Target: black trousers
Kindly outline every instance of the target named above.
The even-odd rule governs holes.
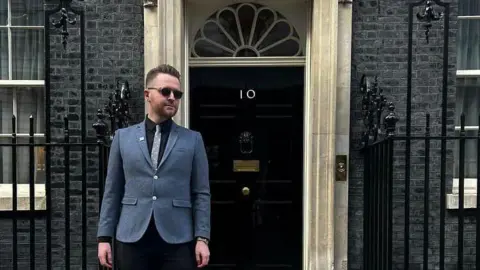
[[[136,243],[125,243],[116,241],[116,251],[115,255],[116,269],[121,270],[190,270],[197,269],[194,248],[194,242],[191,242],[183,244],[171,244],[167,243],[161,238],[156,229],[152,218],[152,219],[146,232],[142,238]]]

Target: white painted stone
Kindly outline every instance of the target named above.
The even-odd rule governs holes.
[[[307,117],[311,120],[311,136],[309,141],[312,146],[310,170],[305,184],[308,198],[306,200],[306,222],[310,228],[306,229],[304,252],[304,268],[309,270],[330,269],[334,268],[334,215],[335,175],[334,171],[336,150],[335,149],[336,125],[337,78],[337,67],[338,1],[330,1],[314,0],[313,4],[310,40],[309,64],[309,90],[310,104]]]
[[[334,244],[334,261],[335,269],[345,269],[348,261],[348,185],[349,165],[348,167],[350,140],[350,105],[351,83],[351,62],[352,18],[352,5],[339,5],[338,10],[338,16],[339,20],[338,29],[337,88],[336,111],[336,130],[335,147],[337,155],[347,155],[347,179],[343,182],[337,181],[335,184],[335,200],[334,209],[335,213],[334,224],[334,231],[335,235]]]
[[[13,184],[0,184],[0,211],[9,211],[13,210]],[[17,184],[17,210],[30,210],[30,184]],[[35,192],[35,198],[34,200],[35,210],[46,210],[46,199],[45,184],[34,184]]]
[[[464,181],[464,209],[471,209],[476,208],[477,202],[477,178],[466,178]],[[458,209],[460,204],[459,203],[459,178],[453,178],[452,193],[446,195],[446,209]]]

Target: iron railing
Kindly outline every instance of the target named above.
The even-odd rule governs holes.
[[[98,163],[92,166],[82,162],[82,172],[95,171],[98,177],[99,195],[103,194],[103,181],[105,177],[106,157],[110,148],[106,143],[107,139],[104,134],[98,133],[98,141],[77,143],[70,141],[69,119],[64,117],[64,134],[62,142],[46,143],[38,142],[38,138],[34,138],[34,119],[32,115],[29,120],[29,130],[28,143],[20,143],[16,133],[12,133],[10,143],[0,143],[1,150],[10,150],[11,156],[6,158],[10,158],[12,162],[11,174],[12,194],[12,211],[0,211],[0,219],[12,221],[12,232],[10,236],[3,233],[3,242],[11,238],[12,246],[0,246],[0,252],[2,259],[2,268],[13,269],[34,269],[39,266],[46,265],[52,261],[52,257],[60,254],[52,254],[52,249],[45,246],[41,247],[37,244],[48,241],[53,245],[62,246],[65,269],[71,269],[71,239],[81,234],[86,235],[86,226],[81,232],[71,231],[71,218],[73,211],[79,211],[70,204],[79,196],[87,198],[91,196],[86,188],[81,188],[81,194],[72,194],[72,165],[71,158],[73,153],[78,153],[78,148],[88,148],[89,155],[98,155]],[[50,147],[51,151],[63,156],[63,177],[59,170],[55,170],[55,177],[61,177],[63,181],[63,194],[55,194],[54,202],[64,201],[63,209],[54,208],[58,210],[63,210],[64,224],[63,233],[64,231],[63,242],[56,240],[47,224],[51,224],[55,214],[52,207],[36,209],[35,196],[28,195],[29,203],[28,209],[18,209],[18,185],[17,170],[28,169],[28,178],[29,194],[36,194],[35,175],[37,168],[45,165],[38,162],[44,158],[35,154],[35,149]],[[23,148],[28,148],[28,163],[18,165],[18,151]],[[25,264],[26,253],[19,257],[20,247],[28,245],[29,253],[29,262],[27,267]],[[19,222],[28,221],[28,238],[19,228]],[[45,179],[45,191],[48,195],[47,188],[51,185],[53,174],[46,174]],[[81,245],[86,254],[88,244],[86,237],[82,237]],[[87,209],[88,200],[81,200],[79,209]],[[12,122],[12,127],[15,131],[17,119],[13,115]],[[82,185],[87,182],[86,173],[83,173],[81,181]],[[5,260],[11,253],[10,268],[6,265]],[[98,211],[92,212],[86,211],[86,215],[98,215]],[[85,255],[82,259],[85,263],[89,260]],[[29,239],[27,243],[21,239]],[[58,230],[58,226],[53,226]]]
[[[48,266],[53,260],[61,261],[65,269],[73,269],[82,265],[85,269],[87,265],[98,264],[96,256],[83,255],[80,262],[72,263],[72,250],[79,251],[78,247],[72,249],[72,240],[82,234],[86,235],[87,227],[83,227],[81,232],[72,230],[71,224],[75,222],[70,217],[80,209],[94,209],[83,214],[97,218],[101,204],[104,188],[110,143],[114,135],[115,130],[128,125],[128,109],[125,105],[128,98],[128,89],[124,83],[121,91],[118,87],[106,105],[104,110],[99,109],[97,115],[97,121],[92,125],[96,132],[97,139],[83,142],[71,142],[71,131],[68,117],[64,117],[63,139],[56,142],[39,142],[39,138],[34,135],[34,118],[30,115],[29,122],[29,136],[20,138],[29,140],[25,143],[21,143],[16,133],[12,133],[8,143],[0,143],[0,153],[6,153],[2,150],[10,149],[10,157],[4,157],[11,159],[12,209],[5,211],[0,211],[0,221],[11,221],[12,230],[10,235],[6,232],[1,233],[3,242],[11,240],[12,245],[0,245],[0,259],[2,267],[9,269],[34,269],[39,268],[54,269]],[[36,168],[41,168],[48,172],[45,176],[45,193],[51,185],[53,177],[60,178],[63,186],[59,186],[59,180],[55,183],[57,192],[61,190],[63,194],[54,193],[53,201],[57,203],[64,202],[63,209],[55,207],[36,208],[35,196],[28,195],[29,205],[26,209],[18,209],[18,180],[17,173],[24,168],[28,170],[28,180],[29,194],[36,194],[36,184],[35,180]],[[78,187],[72,189],[72,185],[79,184],[78,179],[71,170],[77,165],[71,159],[74,155],[79,153],[79,148],[88,149],[89,163],[81,163],[80,185],[84,187],[88,182],[88,188],[82,188],[78,195]],[[55,170],[48,170],[41,160],[45,161],[44,156],[40,156],[35,153],[35,149],[47,147],[56,155],[54,160],[62,160],[63,164],[56,164]],[[95,238],[82,237],[80,243],[82,255],[89,251],[96,251]],[[63,241],[49,229],[48,224],[52,224],[59,212],[62,217],[62,222],[53,226],[56,231],[63,230]],[[28,163],[18,165],[18,150],[28,148]],[[48,241],[55,246],[60,247],[64,254],[53,253],[54,249],[39,244]],[[28,234],[24,234],[24,228],[18,224],[28,220]],[[28,245],[29,254],[20,256],[20,249]],[[12,116],[12,129],[16,130],[17,118]],[[98,201],[98,207],[89,206],[89,201]],[[92,182],[87,178],[87,174],[91,174],[96,180]],[[71,204],[79,197],[88,199]],[[98,191],[97,195],[91,192],[92,188]],[[104,119],[108,117],[110,121],[110,126]],[[26,265],[25,257],[30,261]],[[99,196],[97,200],[91,196]],[[28,243],[22,240],[28,238]],[[59,166],[64,169],[58,170]],[[63,259],[59,259],[59,254]]]
[[[474,136],[467,136],[465,129],[465,115],[462,113],[460,132],[459,136],[432,136],[430,115],[426,114],[425,134],[421,136],[396,136],[392,134],[386,138],[364,148],[364,269],[421,269],[442,269],[449,266],[455,269],[480,269],[480,226],[476,225],[480,220],[480,200],[477,200],[475,210],[465,209],[465,184],[466,144],[470,141],[476,141],[477,186],[480,186],[480,131]],[[458,209],[450,210],[446,209],[446,197],[439,193],[453,177],[453,174],[445,175],[444,171],[454,171],[453,166],[446,164],[439,166],[447,168],[439,171],[438,164],[439,156],[441,141],[452,142],[459,147],[454,148],[458,153]],[[404,151],[407,141],[416,146],[414,150]],[[414,168],[405,161],[406,157],[415,158]],[[441,218],[446,216],[448,221],[440,222]],[[447,234],[444,226],[450,227]],[[439,209],[434,207],[440,205]]]
[[[386,118],[383,112],[388,105],[376,80],[362,78],[363,108],[365,127],[362,143],[362,149],[364,160],[364,210],[363,269],[369,270],[410,269],[461,269],[480,268],[478,248],[480,244],[480,226],[477,226],[480,216],[478,200],[475,210],[464,210],[465,189],[466,143],[473,140],[477,143],[477,170],[480,169],[479,156],[480,136],[465,136],[465,115],[461,116],[460,136],[454,135],[449,122],[451,112],[448,99],[449,75],[453,73],[449,63],[449,50],[452,45],[449,41],[451,4],[440,0],[420,0],[405,4],[408,11],[408,40],[406,92],[405,122],[401,124],[404,131],[403,135],[395,134],[397,118],[391,109]],[[442,50],[439,60],[439,85],[428,85],[429,92],[439,98],[438,114],[434,114],[435,120],[428,112],[428,108],[421,108],[425,118],[416,117],[414,125],[412,119],[413,112],[412,105],[416,94],[423,94],[413,86],[412,80],[426,81],[431,78],[419,78],[420,73],[414,74],[414,64],[419,64],[419,59],[414,60],[414,52],[430,54],[433,50],[432,46]],[[459,179],[458,209],[447,209],[447,188],[451,187],[454,177]],[[432,37],[430,32],[435,23],[438,30]],[[414,51],[414,32],[417,32],[417,47]],[[432,51],[427,51],[422,44],[427,44]],[[418,29],[424,28],[424,33],[418,35]],[[453,166],[454,160],[458,163],[458,168]],[[480,177],[479,170],[474,178]],[[423,128],[419,123],[425,122]],[[447,133],[451,128],[452,134]]]

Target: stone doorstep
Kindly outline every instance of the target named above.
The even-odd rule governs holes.
[[[0,184],[0,211],[11,211],[13,207],[13,193],[12,184]],[[30,210],[30,184],[17,184],[17,210]],[[35,206],[35,210],[46,210],[46,199],[45,184],[35,184],[35,198],[34,202]]]

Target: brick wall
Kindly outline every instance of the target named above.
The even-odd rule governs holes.
[[[349,269],[362,269],[363,232],[363,158],[358,151],[360,135],[362,131],[361,100],[358,86],[362,73],[379,75],[379,82],[389,100],[394,101],[400,121],[397,126],[399,134],[405,134],[405,118],[407,74],[408,11],[406,1],[387,0],[377,1],[358,0],[354,2],[351,114],[352,135],[349,198]],[[129,80],[133,93],[133,104],[134,121],[140,120],[143,110],[141,91],[143,83],[143,9],[141,0],[92,0],[85,3],[86,25],[86,56],[87,126],[89,138],[94,136],[92,126],[96,110],[102,106],[113,89],[117,78]],[[79,33],[78,26],[69,26],[70,35],[67,50],[63,50],[58,29],[52,28],[51,47],[51,133],[55,141],[60,141],[63,134],[63,115],[69,115],[72,141],[78,141],[80,134],[80,60]],[[413,38],[414,58],[413,73],[412,128],[414,134],[422,134],[426,111],[431,112],[433,124],[439,126],[441,114],[441,93],[442,41],[443,27],[441,22],[433,25],[430,44],[425,44],[424,31],[415,19]],[[413,143],[412,148],[411,248],[410,255],[413,270],[421,267],[423,204],[423,175],[421,143]],[[54,268],[64,269],[64,228],[63,149],[56,149],[52,162],[52,203],[54,220],[52,224]],[[80,151],[76,150],[71,156],[71,231],[71,259],[73,268],[81,268],[81,179],[82,172]],[[95,239],[98,202],[96,155],[93,150],[89,150],[87,171],[88,191],[88,264],[93,268],[96,262],[96,250]],[[394,259],[397,269],[402,269],[403,251],[403,213],[402,194],[404,188],[403,145],[398,142],[396,156],[395,193],[398,200],[395,206],[395,239]],[[439,195],[439,144],[432,146],[431,223],[431,242],[433,246],[430,257],[432,266],[438,267]],[[448,127],[452,131],[454,116],[454,96],[456,9],[454,4],[451,17],[450,32]],[[452,269],[456,260],[456,216],[447,212],[446,263]],[[39,219],[36,223],[37,269],[44,269],[45,257],[45,219]],[[20,269],[28,268],[28,231],[29,223],[23,221],[19,223],[20,233],[19,244]],[[6,246],[11,244],[11,220],[1,220],[0,225],[1,245]],[[0,269],[9,269],[10,254],[3,252],[0,258]],[[467,249],[466,262],[471,261],[475,250]],[[470,235],[475,226],[467,225],[465,235]],[[447,163],[451,165],[452,147],[450,143]],[[433,134],[439,134],[440,128],[433,128]],[[466,224],[473,223],[468,217]]]
[[[404,135],[406,128],[406,107],[408,48],[408,1],[387,0],[379,1],[358,0],[353,2],[353,38],[351,111],[351,156],[349,196],[349,269],[363,269],[363,157],[358,151],[363,124],[361,113],[361,94],[359,88],[360,79],[363,74],[378,75],[380,87],[384,89],[387,100],[395,102],[397,115],[400,119],[397,125],[397,134]],[[416,14],[424,6],[414,9],[412,73],[412,135],[424,135],[426,113],[431,113],[432,135],[440,135],[441,130],[443,46],[443,20],[434,23],[430,33],[430,44],[426,43],[423,24],[417,21]],[[423,260],[424,161],[424,143],[420,141],[412,141],[411,147],[410,186],[410,269],[421,269]],[[403,261],[405,206],[404,200],[405,184],[405,141],[395,143],[394,186],[393,191],[394,201],[393,210],[394,220],[393,251],[394,269],[404,269]],[[440,142],[431,143],[430,174],[429,269],[437,269],[439,257],[440,207]],[[448,134],[453,136],[455,99],[456,33],[456,16],[457,12],[456,1],[449,1],[451,4],[448,80],[447,123]],[[446,269],[456,269],[457,217],[454,213],[446,212]],[[451,190],[452,175],[453,143],[447,143],[447,193]],[[475,225],[467,225],[465,229],[468,241],[474,236]],[[466,249],[465,262],[474,262],[474,249]],[[471,219],[467,217],[466,224],[471,224]],[[442,11],[441,7],[435,6],[436,10]]]
[[[86,102],[88,141],[94,140],[95,133],[92,127],[97,109],[103,107],[109,95],[115,88],[117,79],[129,81],[133,99],[131,103],[134,122],[138,121],[143,113],[143,100],[142,96],[144,67],[143,56],[143,0],[90,0],[85,2],[73,1],[75,6],[80,2],[85,12],[85,36]],[[51,48],[50,57],[51,93],[49,98],[51,119],[50,131],[54,142],[61,142],[63,134],[63,117],[67,115],[70,122],[70,134],[72,142],[79,142],[81,131],[80,72],[80,37],[79,24],[73,26],[69,25],[69,35],[66,51],[62,48],[60,30],[51,26]],[[71,269],[81,269],[82,264],[81,253],[82,214],[81,209],[82,176],[85,172],[88,186],[87,215],[88,269],[95,269],[97,261],[96,250],[96,232],[98,212],[98,157],[96,149],[87,149],[87,165],[84,172],[82,168],[81,150],[73,147],[70,156],[70,187]],[[53,269],[64,269],[65,233],[64,158],[64,152],[62,148],[53,149],[51,182],[52,186],[52,239]],[[11,246],[12,221],[4,218],[0,223],[0,240],[1,246],[0,269],[11,269],[11,254],[6,247]],[[19,222],[19,269],[29,269],[29,220]],[[46,258],[45,241],[45,218],[39,218],[36,222],[36,269],[45,269]],[[47,9],[54,7],[58,1],[54,0],[45,0]],[[58,19],[58,13],[51,18]]]

